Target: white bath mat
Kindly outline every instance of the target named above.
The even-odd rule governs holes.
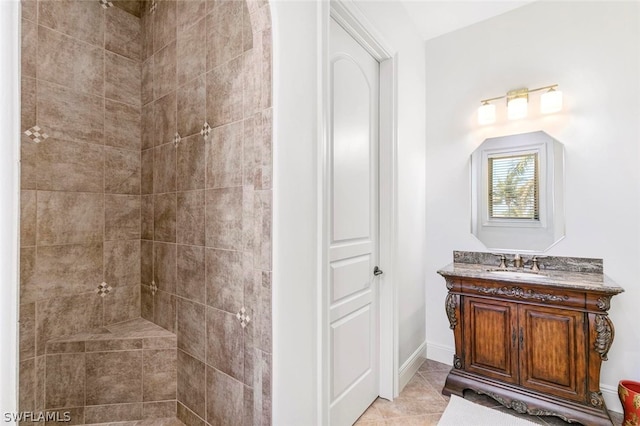
[[[466,400],[455,395],[451,395],[450,400],[443,414],[438,423],[438,426],[534,426],[538,424],[477,404]]]

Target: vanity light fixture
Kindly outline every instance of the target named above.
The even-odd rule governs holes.
[[[533,89],[522,88],[510,91],[505,95],[497,97],[485,99],[481,101],[481,105],[478,110],[478,124],[485,125],[494,123],[496,119],[496,109],[494,101],[506,98],[507,104],[507,116],[509,120],[514,120],[526,117],[528,113],[528,102],[530,93],[547,90],[540,98],[540,113],[547,114],[557,112],[562,109],[562,92],[557,89],[558,85],[555,84]]]

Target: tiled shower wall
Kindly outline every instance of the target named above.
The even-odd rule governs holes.
[[[271,32],[269,7],[266,1],[154,1],[142,3],[142,19],[110,6],[107,1],[34,1],[23,2],[23,77],[22,126],[25,133],[22,143],[20,391],[21,411],[44,409],[44,347],[47,340],[142,315],[178,335],[178,416],[187,424],[271,424],[271,126]]]
[[[141,101],[140,19],[118,8],[104,9],[98,1],[24,1],[22,18],[22,131],[21,188],[20,382],[20,409],[24,412],[56,407],[53,393],[44,393],[45,345],[47,340],[138,317],[140,313],[140,122]],[[78,385],[71,374],[60,378],[49,378],[71,387]]]
[[[192,1],[162,1],[147,3],[142,13],[142,243],[142,316],[177,334],[178,346],[178,417],[189,425],[270,424],[271,412],[271,137],[272,120],[271,97],[271,33],[269,7],[266,1]]]

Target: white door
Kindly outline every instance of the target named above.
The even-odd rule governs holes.
[[[329,417],[331,426],[351,425],[377,397],[379,392],[379,325],[378,280],[374,274],[378,259],[378,141],[379,63],[338,24],[331,18],[330,41],[330,70],[331,98],[329,158],[330,191],[329,202],[328,296],[329,360]]]

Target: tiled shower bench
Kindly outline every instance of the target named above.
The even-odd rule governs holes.
[[[131,422],[146,419],[176,418],[176,374],[177,342],[174,334],[146,320],[139,318],[99,329],[49,341],[46,346],[46,357],[43,378],[44,402],[46,412],[57,411],[60,418],[66,411],[71,417],[70,425],[122,422]]]

